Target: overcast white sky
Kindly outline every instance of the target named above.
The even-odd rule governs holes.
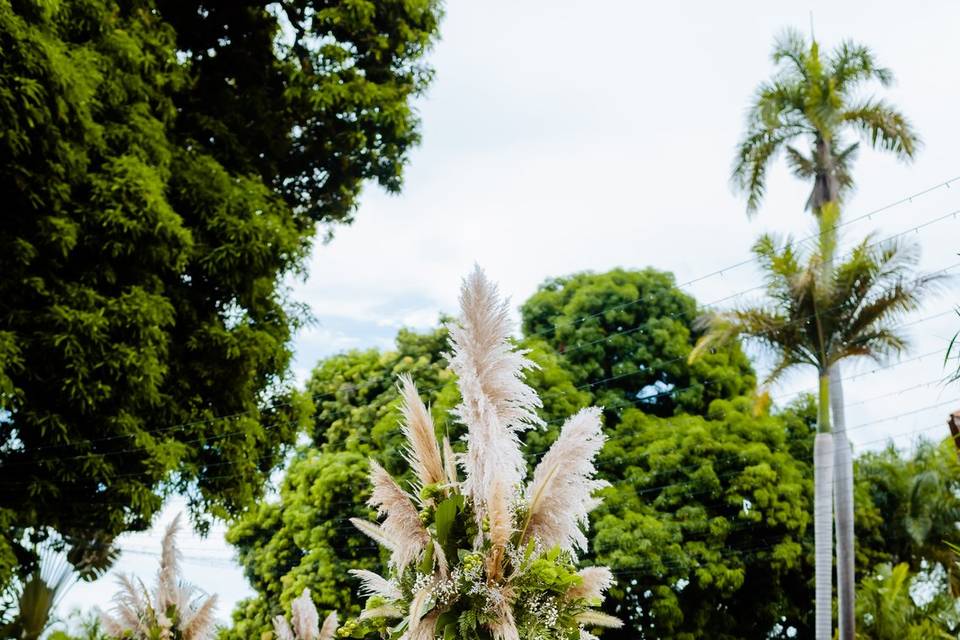
[[[297,297],[310,304],[318,322],[296,340],[296,374],[302,380],[320,358],[352,347],[388,347],[399,326],[431,327],[441,312],[454,312],[460,278],[478,261],[518,305],[546,278],[583,270],[653,267],[673,271],[682,283],[746,259],[753,241],[762,231],[809,233],[810,219],[801,211],[808,189],[778,165],[771,176],[768,199],[757,218],[746,219],[743,200],[729,189],[730,161],[752,90],[773,71],[768,56],[774,35],[787,25],[809,31],[811,10],[820,44],[828,48],[846,36],[870,45],[897,76],[897,85],[884,93],[911,117],[925,144],[916,162],[908,166],[864,149],[854,171],[860,188],[844,211],[850,219],[960,175],[960,130],[957,125],[960,4],[940,2],[836,2],[789,3],[764,1],[668,3],[593,1],[448,1],[442,40],[431,55],[437,80],[419,107],[423,122],[423,145],[412,153],[403,193],[395,198],[368,187],[352,226],[338,229],[332,244],[315,247],[307,281],[296,286]],[[848,425],[858,451],[883,445],[887,437],[907,446],[920,432],[942,438],[947,411],[960,408],[960,388],[940,385],[945,344],[960,322],[948,312],[957,300],[953,291],[914,316],[914,346],[903,364],[874,373],[866,364],[847,372],[864,374],[847,383]],[[184,537],[187,578],[221,595],[220,617],[226,620],[236,600],[251,593],[222,538],[222,526],[208,539]],[[884,235],[906,231],[960,208],[960,181],[844,228],[850,240],[874,230]],[[960,220],[950,217],[910,234],[923,248],[923,267],[933,271],[960,262]],[[172,503],[151,532],[123,537],[125,552],[116,569],[153,577],[161,529],[179,507]],[[702,280],[686,289],[704,304],[758,285],[760,276],[751,265]],[[110,578],[74,588],[60,607],[104,605],[115,588]],[[801,374],[773,391],[782,397],[813,382]]]

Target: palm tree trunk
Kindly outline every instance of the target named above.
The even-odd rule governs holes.
[[[855,555],[853,477],[852,456],[846,433],[843,391],[839,363],[834,363],[829,369],[830,398],[835,431],[834,456],[834,497],[836,508],[838,604],[838,618],[839,640],[855,640]],[[820,167],[815,184],[813,199],[818,211],[829,205],[837,206],[839,193],[830,146],[822,136],[817,136],[816,151]],[[826,221],[821,213],[822,246],[829,247],[824,266],[832,278],[834,258],[833,253],[836,243],[836,228]]]
[[[835,470],[834,493],[836,516],[838,608],[839,640],[854,640],[855,634],[855,561],[853,471],[851,445],[846,435],[844,401],[840,366],[838,362],[830,368],[830,392],[834,433],[834,464]]]
[[[815,549],[815,640],[832,640],[832,604],[833,544],[832,536],[833,524],[832,501],[834,461],[833,435],[830,431],[830,396],[829,373],[823,372],[820,377],[818,423],[818,431],[814,443],[814,527]]]

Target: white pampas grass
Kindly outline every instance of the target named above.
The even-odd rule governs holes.
[[[523,370],[536,366],[522,352],[514,349],[509,340],[512,328],[506,302],[499,300],[496,288],[478,266],[463,283],[460,300],[462,314],[458,322],[449,327],[452,350],[448,357],[450,367],[457,376],[462,401],[452,412],[467,428],[467,452],[462,460],[466,476],[462,490],[473,500],[478,519],[482,519],[488,499],[487,493],[494,478],[501,478],[511,490],[520,485],[525,475],[526,466],[520,450],[517,434],[530,427],[544,424],[535,411],[542,406],[538,395],[522,379]]]
[[[180,514],[177,514],[166,530],[162,540],[161,562],[158,574],[157,605],[160,612],[164,611],[171,605],[181,605],[178,581],[180,553],[175,544],[176,535],[180,529]]]
[[[350,518],[349,521],[360,531],[385,548],[395,554],[398,547],[398,543],[384,531],[382,527],[374,523],[358,518]]]
[[[376,461],[371,460],[370,465],[371,471],[370,478],[373,489],[367,504],[377,509],[378,515],[386,517],[380,527],[385,535],[395,543],[390,561],[400,570],[416,560],[429,542],[430,537],[420,520],[418,511],[413,504],[412,499]]]
[[[278,640],[296,640],[293,632],[288,622],[284,616],[280,615],[274,617],[273,622],[274,632]]]
[[[113,614],[101,613],[101,620],[107,636],[129,640],[141,640],[175,635],[183,640],[203,640],[210,637],[213,630],[216,596],[205,597],[193,597],[197,589],[181,580],[179,569],[180,553],[176,546],[176,535],[181,527],[179,514],[167,527],[162,542],[161,559],[153,594],[149,593],[143,583],[121,575],[118,579],[120,589],[114,597]]]
[[[415,627],[411,629],[407,636],[404,637],[404,640],[435,640],[435,627],[440,615],[438,611],[434,609],[424,616]]]
[[[412,598],[409,609],[408,625],[408,635],[411,640],[415,639],[432,640],[435,620],[428,617],[424,617],[428,610],[432,593],[431,585],[419,590]]]
[[[336,611],[332,612],[326,617],[320,630],[318,640],[334,640],[338,626],[338,616]]]
[[[488,580],[497,581],[503,576],[503,561],[506,548],[514,531],[512,523],[512,515],[509,502],[509,496],[502,480],[494,478],[493,485],[489,492],[489,501],[487,505],[487,513],[489,528],[488,538],[491,544],[486,557],[486,567]]]
[[[217,599],[217,595],[212,595],[204,601],[198,606],[192,609],[190,615],[184,616],[183,625],[183,638],[199,638],[203,637],[204,630],[211,629],[215,623],[214,615]]]
[[[595,567],[582,568],[578,573],[581,579],[580,584],[576,585],[568,590],[566,596],[571,599],[583,599],[591,602],[602,600],[605,593],[614,582],[614,578],[611,570],[607,567]]]
[[[382,606],[364,609],[359,616],[358,620],[363,620],[377,618],[398,618],[403,617],[404,613],[401,609],[393,605],[380,605]]]
[[[490,623],[489,628],[494,640],[520,640],[519,631],[516,625],[512,604],[512,594],[509,589],[497,589],[493,592],[497,595],[493,598],[494,604],[494,620]]]
[[[623,626],[623,622],[619,618],[593,610],[587,610],[575,616],[576,621],[581,625],[608,628],[619,628]]]
[[[291,605],[291,626],[299,640],[316,640],[319,635],[319,618],[318,613],[310,597],[310,590],[305,587],[301,594],[298,598],[294,599]]]
[[[558,546],[573,553],[587,548],[587,539],[582,529],[588,525],[588,513],[599,503],[592,493],[608,484],[595,478],[594,458],[601,449],[605,440],[601,429],[599,408],[588,408],[582,410],[567,420],[558,437],[535,470],[533,481],[526,487],[529,507],[528,521],[524,534],[524,539],[535,538],[546,548]]]
[[[398,384],[402,400],[401,408],[403,415],[402,431],[408,442],[405,458],[413,469],[417,479],[416,485],[417,493],[423,486],[443,483],[445,475],[443,463],[432,419],[427,408],[421,400],[414,382],[408,374],[401,374]]]
[[[583,529],[588,525],[588,515],[598,502],[592,493],[607,484],[595,478],[594,458],[603,446],[599,409],[586,409],[571,417],[525,487],[526,466],[518,437],[524,429],[543,424],[536,412],[542,406],[536,392],[523,381],[524,370],[534,366],[510,341],[511,328],[507,306],[478,267],[462,284],[460,321],[449,327],[451,351],[446,357],[457,379],[461,400],[451,414],[466,427],[466,453],[456,455],[447,437],[438,445],[435,426],[411,379],[404,374],[399,381],[403,415],[402,429],[407,441],[405,456],[415,476],[416,501],[377,463],[371,462],[372,495],[368,503],[377,509],[382,525],[352,518],[353,525],[389,550],[392,580],[362,569],[351,571],[361,582],[360,594],[370,598],[360,620],[378,619],[403,640],[434,640],[438,619],[464,602],[471,626],[483,625],[490,640],[521,640],[545,629],[559,637],[595,640],[583,625],[620,626],[618,619],[590,611],[614,580],[609,568],[593,567],[581,570],[577,585],[558,598],[533,570],[535,559],[566,564],[588,545]],[[474,518],[478,528],[455,526],[461,517]],[[431,555],[434,561],[431,567],[414,561]],[[396,627],[384,620],[403,616],[404,620]],[[460,480],[458,464],[465,475]]]
[[[451,486],[456,486],[459,482],[457,468],[457,457],[452,448],[449,438],[445,436],[443,439],[443,450],[444,470],[446,483]]]
[[[293,600],[291,604],[291,618],[289,622],[282,614],[273,618],[273,627],[278,640],[334,640],[338,622],[337,613],[333,612],[327,616],[321,628],[319,621],[319,615],[311,598],[309,589],[305,587],[300,596]]]
[[[387,600],[398,600],[402,598],[402,593],[396,585],[374,572],[366,570],[357,569],[353,569],[348,572],[359,579],[361,583],[361,595],[365,597],[378,596],[385,598]]]

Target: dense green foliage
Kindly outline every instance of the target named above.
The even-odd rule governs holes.
[[[917,585],[918,575],[912,574],[906,562],[894,566],[882,563],[862,579],[857,594],[858,637],[867,640],[954,640],[960,632],[960,614],[957,609],[957,602],[947,589],[928,594],[915,593],[914,589]]]
[[[633,410],[626,411],[620,423],[606,430],[609,440],[601,456],[600,469],[614,484],[603,492],[604,504],[596,511],[593,550],[598,562],[612,566],[620,579],[610,606],[630,622],[627,629],[609,635],[618,638],[744,638],[789,636],[768,634],[777,626],[784,635],[791,626],[802,638],[809,634],[806,605],[810,570],[809,525],[812,500],[812,473],[807,456],[797,458],[790,450],[809,448],[814,412],[807,403],[782,416],[755,415],[752,401],[746,398],[715,401],[706,416],[683,415],[665,419]]]
[[[23,531],[52,529],[77,538],[144,528],[169,492],[187,494],[194,517],[235,514],[257,496],[298,429],[301,406],[286,384],[292,330],[303,316],[280,283],[300,269],[317,224],[348,220],[365,179],[396,191],[408,150],[417,140],[417,120],[409,102],[431,78],[421,58],[436,33],[439,9],[434,0],[386,0],[378,2],[93,0],[0,0],[0,194],[6,227],[0,239],[0,497],[0,585],[8,584]]]
[[[634,272],[618,269],[604,274],[583,273],[549,280],[522,306],[523,330],[527,336],[540,338],[560,354],[560,364],[571,372],[577,385],[593,394],[596,404],[604,407],[609,418],[625,408],[640,406],[645,412],[662,416],[682,412],[703,414],[713,399],[731,397],[750,392],[755,384],[749,361],[737,345],[727,345],[690,365],[687,358],[700,333],[692,327],[700,312],[694,299],[676,288],[672,274],[649,269]]]
[[[355,595],[356,581],[346,572],[350,569],[379,570],[381,564],[376,545],[357,531],[348,521],[349,517],[371,518],[372,514],[365,502],[369,495],[367,478],[369,469],[367,458],[356,452],[325,453],[314,450],[302,450],[292,461],[282,484],[278,499],[259,505],[230,529],[227,539],[240,550],[239,559],[257,595],[240,603],[233,613],[234,624],[222,637],[241,639],[258,637],[261,632],[271,630],[271,619],[289,608],[290,602],[308,586],[320,611],[335,609],[343,615],[358,612],[359,600]]]
[[[906,564],[912,572],[920,571],[924,565],[938,565],[949,578],[952,592],[960,596],[960,576],[957,565],[957,555],[949,545],[960,545],[960,531],[956,524],[960,519],[960,463],[954,443],[949,439],[938,445],[922,441],[908,458],[890,446],[882,451],[866,453],[858,459],[856,467],[857,514],[858,550],[858,569],[864,573],[879,564]]]

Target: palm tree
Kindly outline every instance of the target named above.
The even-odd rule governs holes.
[[[894,567],[888,564],[877,567],[875,574],[864,578],[860,591],[861,598],[858,607],[858,618],[864,621],[864,633],[858,636],[866,640],[932,640],[937,639],[950,640],[956,638],[956,630],[951,628],[951,622],[955,617],[955,604],[951,596],[945,593],[936,594],[932,601],[923,606],[917,605],[909,592],[913,576],[908,565],[902,562]]]
[[[805,207],[821,219],[826,209],[839,208],[843,198],[853,187],[851,168],[860,144],[850,133],[866,139],[874,148],[894,153],[900,159],[911,160],[919,145],[919,138],[904,115],[886,101],[861,95],[865,86],[875,82],[886,88],[894,81],[891,71],[879,65],[869,47],[846,41],[823,57],[815,38],[810,41],[795,31],[789,30],[776,40],[772,57],[779,70],[770,81],[761,84],[748,114],[746,131],[738,146],[732,174],[733,184],[747,195],[747,213],[757,212],[765,192],[767,170],[779,153],[784,152],[789,166],[795,176],[813,184]],[[837,502],[839,623],[841,640],[854,640],[854,554],[852,456],[846,435],[841,371],[836,367],[829,372],[835,432],[841,445],[835,448],[835,465],[840,471],[837,475],[836,498]],[[820,225],[825,234],[835,235],[835,225]],[[823,257],[826,267],[832,263],[832,254]],[[798,143],[808,145],[805,152]]]
[[[788,240],[783,244],[768,234],[760,237],[753,249],[765,273],[768,303],[713,314],[700,319],[707,330],[690,355],[692,360],[714,345],[740,336],[757,341],[776,356],[776,363],[768,377],[768,384],[799,365],[810,365],[819,372],[818,427],[814,451],[815,512],[814,516],[816,591],[816,636],[819,640],[831,638],[831,595],[832,545],[830,509],[834,464],[830,414],[830,372],[836,364],[848,358],[865,357],[880,360],[904,350],[907,341],[892,324],[899,316],[918,307],[925,292],[943,278],[943,274],[913,277],[918,257],[917,247],[896,242],[874,243],[871,236],[854,247],[841,263],[825,268],[827,257],[833,253],[829,235],[823,234],[813,250],[805,253]],[[821,223],[835,222],[827,211]]]
[[[20,581],[16,615],[11,622],[0,627],[0,635],[21,640],[37,640],[54,621],[53,613],[62,598],[76,582],[94,580],[105,574],[119,555],[119,550],[114,547],[110,538],[102,533],[93,533],[86,538],[48,539],[34,546],[33,553],[36,559],[33,569],[27,577]]]

